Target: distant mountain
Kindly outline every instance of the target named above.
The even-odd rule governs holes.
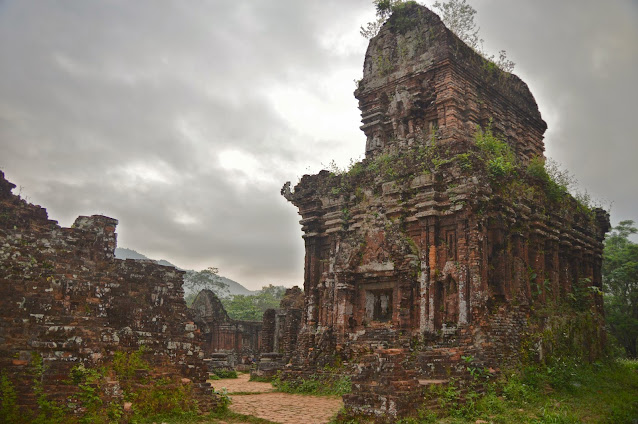
[[[224,283],[228,285],[228,290],[231,295],[253,295],[257,294],[261,292],[261,290],[256,290],[252,291],[245,288],[244,286],[237,282],[228,278],[219,275],[219,279]]]
[[[115,255],[117,259],[125,259],[146,260],[150,260],[149,258],[142,254],[141,254],[134,250],[125,248],[121,248],[117,247],[115,250]]]
[[[154,260],[132,249],[122,248],[119,247],[115,249],[115,254],[116,258],[120,259],[151,260],[159,265],[172,266],[176,268],[182,269],[165,260]],[[228,285],[228,293],[231,295],[254,295],[260,293],[260,290],[253,291],[249,290],[239,283],[223,276],[219,275],[218,279],[222,282]],[[190,271],[192,270],[181,269],[185,271]]]

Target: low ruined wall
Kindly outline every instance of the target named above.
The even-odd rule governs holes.
[[[63,400],[75,389],[67,384],[70,369],[80,363],[93,367],[111,360],[115,351],[133,351],[146,346],[144,357],[152,366],[151,373],[191,379],[201,410],[210,409],[214,400],[210,393],[200,342],[199,332],[188,316],[182,288],[182,272],[174,268],[145,262],[114,259],[117,220],[103,216],[79,217],[71,228],[61,228],[56,221],[49,220],[45,209],[27,203],[10,192],[14,187],[0,171],[0,370],[15,384],[21,405],[34,405],[32,362],[33,357],[41,357],[44,365],[42,379],[45,391],[54,400]]]
[[[267,353],[278,353],[282,354],[284,358],[289,359],[295,350],[302,317],[302,309],[269,309],[264,313],[263,324],[263,343],[261,347],[261,351]]]

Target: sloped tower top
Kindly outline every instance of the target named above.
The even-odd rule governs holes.
[[[355,92],[362,114],[362,129],[367,136],[366,157],[395,150],[424,139],[434,130],[438,130],[440,142],[470,140],[478,125],[485,126],[491,119],[495,129],[509,142],[522,160],[544,154],[543,135],[547,125],[542,119],[535,100],[526,84],[515,75],[503,71],[470,48],[445,26],[439,17],[427,8],[411,1],[400,6],[382,27],[378,35],[371,39],[366,53],[362,78]]]

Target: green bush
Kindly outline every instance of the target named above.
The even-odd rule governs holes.
[[[229,406],[232,402],[231,398],[228,395],[227,389],[223,387],[223,389],[219,391],[214,389],[214,394],[218,396],[219,402],[214,412],[214,413],[221,414],[227,412]]]
[[[13,384],[4,373],[0,373],[0,422],[11,424],[20,422],[20,412],[17,405],[17,395]]]
[[[235,370],[219,369],[215,369],[210,377],[214,376],[218,378],[211,378],[214,379],[233,379],[238,378],[238,374]]]
[[[343,395],[351,392],[351,381],[349,376],[343,375],[336,373],[326,373],[322,374],[314,374],[305,380],[304,378],[286,380],[282,379],[280,373],[272,380],[272,384],[279,392],[298,394],[321,395]]]
[[[46,370],[43,359],[40,355],[34,354],[31,363],[31,370],[33,377],[33,392],[38,408],[33,415],[24,414],[20,415],[16,405],[16,394],[12,384],[6,376],[0,374],[0,423],[19,423],[51,424],[60,423],[101,424],[122,422],[126,417],[126,422],[136,423],[162,421],[164,417],[195,418],[197,414],[197,404],[192,395],[192,385],[170,380],[166,378],[157,380],[139,379],[135,370],[150,370],[150,366],[142,357],[144,349],[133,352],[116,352],[113,361],[100,368],[90,368],[80,364],[72,368],[65,383],[77,387],[76,392],[63,402],[51,401],[44,390],[43,379]],[[112,387],[106,380],[115,377],[119,380],[123,398],[113,398]],[[133,413],[125,417],[123,405],[123,401],[130,401],[133,405]]]
[[[248,381],[255,382],[263,382],[270,383],[273,381],[273,377],[262,376],[256,375],[252,375],[252,373]]]
[[[45,370],[44,361],[41,355],[34,353],[32,356],[31,365],[34,379],[33,380],[33,390],[38,408],[37,414],[32,422],[36,424],[44,423],[49,424],[61,423],[65,421],[65,415],[67,415],[67,411],[60,405],[53,401],[49,400],[44,390],[43,379]]]
[[[492,130],[491,120],[485,130],[477,126],[475,134],[475,143],[483,159],[487,166],[487,170],[490,177],[493,181],[502,179],[514,174],[516,169],[516,158],[514,153],[506,142],[494,134]]]
[[[143,355],[146,349],[143,345],[138,350],[131,352],[118,351],[114,353],[113,362],[113,369],[119,377],[129,379],[135,376],[137,370],[150,370],[149,364],[143,359]]]
[[[461,383],[452,379],[447,386],[437,386],[430,388],[424,400],[438,399],[440,408],[435,419],[428,420],[420,417],[407,418],[398,422],[407,424],[427,422],[447,422],[454,423],[482,421],[505,423],[578,423],[583,422],[610,423],[634,423],[638,418],[638,367],[638,361],[623,360],[589,364],[575,359],[559,359],[547,365],[536,364],[532,366],[504,370],[496,381],[491,381],[483,386],[484,390],[480,391],[470,382]]]
[[[163,416],[171,415],[176,416],[197,412],[197,404],[192,398],[192,385],[177,384],[168,379],[163,379],[155,380],[151,386],[142,388],[133,394],[133,402],[134,418],[143,418],[159,414]]]

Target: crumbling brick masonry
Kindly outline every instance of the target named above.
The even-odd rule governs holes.
[[[299,287],[295,286],[286,290],[285,294],[280,303],[280,309],[267,309],[263,316],[263,332],[260,358],[256,368],[251,374],[260,377],[271,377],[286,366],[293,357],[296,347],[302,316],[303,302],[304,298],[303,293]]]
[[[188,317],[182,289],[182,272],[174,268],[141,261],[114,259],[117,220],[103,216],[79,217],[71,228],[61,228],[56,221],[49,220],[45,209],[26,202],[11,192],[15,185],[7,181],[0,170],[0,370],[15,384],[20,406],[32,408],[35,404],[31,361],[34,356],[42,357],[44,365],[42,379],[45,392],[52,401],[63,401],[78,388],[67,383],[71,368],[80,363],[95,367],[111,359],[115,351],[136,351],[143,345],[148,348],[144,356],[150,363],[153,376],[172,377],[192,385],[201,410],[208,410],[216,403],[207,380],[208,374],[203,361],[198,329]]]
[[[590,359],[599,354],[605,337],[602,328],[602,299],[588,288],[600,288],[602,241],[609,226],[607,213],[580,204],[546,178],[542,166],[544,123],[527,85],[513,74],[505,73],[476,53],[445,27],[436,14],[410,1],[397,9],[368,45],[362,78],[356,91],[367,141],[364,160],[342,175],[323,171],[316,175],[305,175],[292,191],[287,183],[281,193],[299,209],[306,251],[304,285],[305,303],[295,362],[296,369],[313,371],[340,358],[353,373],[353,393],[344,397],[347,412],[389,421],[411,412],[427,386],[444,383],[451,376],[462,378],[466,370],[461,357],[470,358],[477,365],[497,369],[505,363],[518,360],[528,346],[537,359],[549,353],[551,341],[529,338],[556,324],[556,315],[592,311],[594,324],[569,335]],[[572,309],[559,309],[576,298]]]

